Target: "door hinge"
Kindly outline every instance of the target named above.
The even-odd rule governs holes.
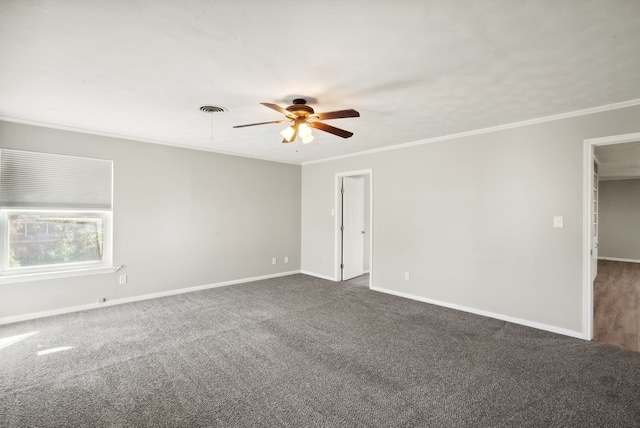
[[[341,226],[341,230],[343,233],[344,229],[344,227],[342,224]]]
[[[341,193],[344,194],[345,190],[344,191],[344,187],[341,188]]]
[[[341,264],[340,267],[342,269],[344,269],[344,264]]]
[[[593,255],[593,250],[590,250],[590,255]]]

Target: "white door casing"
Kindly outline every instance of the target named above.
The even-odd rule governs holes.
[[[342,281],[347,280],[364,274],[364,242],[365,236],[364,223],[364,178],[360,177],[343,177],[342,196]]]
[[[594,302],[593,287],[594,273],[597,273],[597,253],[593,255],[594,239],[598,231],[593,231],[594,220],[593,216],[594,206],[594,198],[593,187],[595,158],[594,151],[595,146],[627,143],[640,141],[640,132],[616,135],[586,139],[583,142],[583,276],[583,338],[587,340],[593,340],[593,306]]]
[[[598,163],[594,158],[593,167],[593,188],[591,220],[592,221],[591,230],[592,237],[591,252],[591,281],[594,282],[597,275],[598,257],[598,236],[599,230],[598,226],[599,218],[599,207],[598,203],[599,197],[598,164]]]

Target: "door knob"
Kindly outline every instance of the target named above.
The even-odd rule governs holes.
[[[365,231],[363,230],[362,229],[361,234],[365,234]]]

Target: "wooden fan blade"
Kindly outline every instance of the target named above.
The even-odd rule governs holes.
[[[331,126],[321,122],[310,122],[309,125],[314,128],[333,134],[339,136],[343,138],[347,138],[352,137],[353,133],[348,131]]]
[[[267,103],[259,103],[265,106],[281,113],[288,117],[295,118],[297,116],[287,110],[275,104]]]
[[[360,117],[360,113],[353,109],[347,109],[343,110],[321,113],[316,114],[320,120],[324,120],[355,117]]]
[[[280,123],[288,121],[289,120],[279,120],[278,121],[274,121],[255,123],[242,125],[238,125],[232,127],[234,128],[240,128],[252,126],[268,124]]]

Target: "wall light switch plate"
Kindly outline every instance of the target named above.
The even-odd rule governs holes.
[[[273,258],[272,259],[272,263],[274,266],[277,262],[277,258],[275,257]]]
[[[553,219],[553,227],[556,228],[563,228],[563,216],[554,216]]]
[[[289,258],[285,256],[284,259],[284,263],[288,263],[289,262]]]
[[[119,276],[119,284],[122,285],[127,284],[127,275],[125,274]]]
[[[404,274],[404,278],[405,280],[409,280],[410,279],[410,275],[409,272],[405,272]]]

